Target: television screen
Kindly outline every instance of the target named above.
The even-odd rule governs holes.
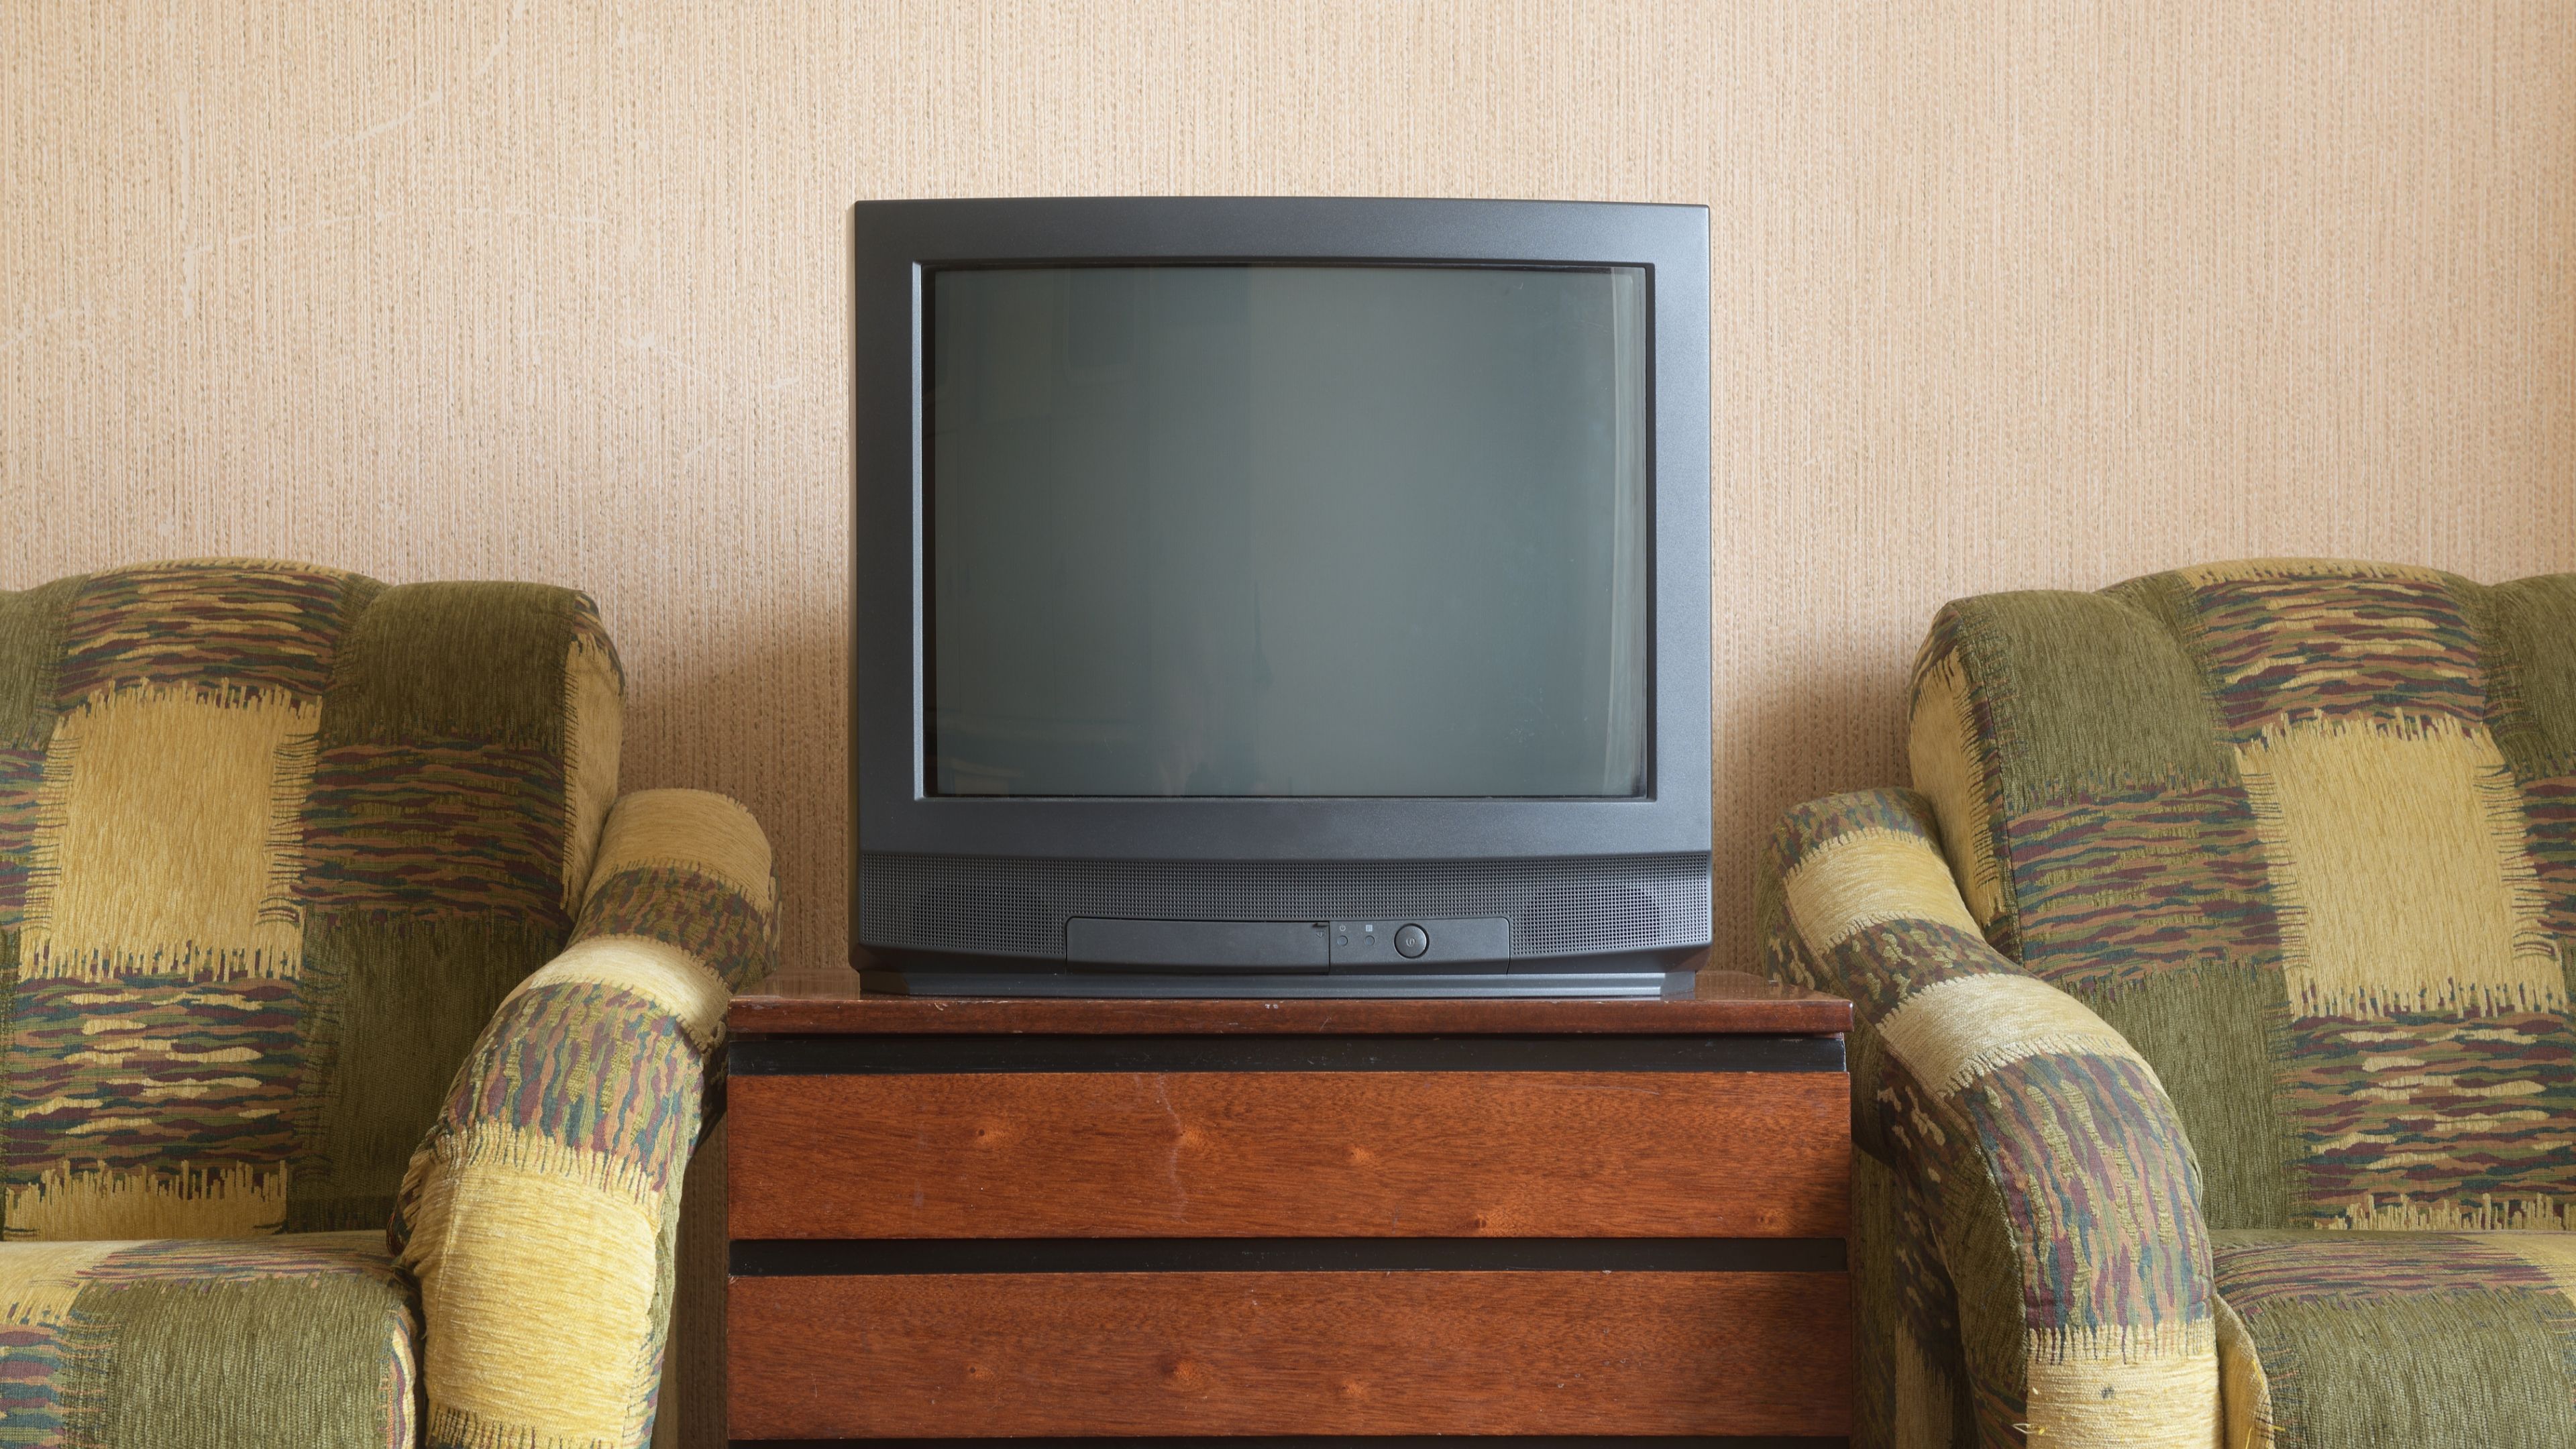
[[[1643,797],[1651,788],[1651,310],[1646,269],[1629,266],[1171,264],[934,267],[923,280],[923,790],[935,797]]]

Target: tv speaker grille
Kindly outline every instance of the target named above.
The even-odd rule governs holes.
[[[1366,917],[1507,917],[1514,958],[1578,955],[1706,944],[1710,927],[1709,857],[1703,854],[1545,860],[1374,863],[1106,862],[862,853],[857,881],[860,940],[876,946],[1059,959],[1065,954],[1065,921],[1072,916],[1185,919],[1290,920]]]

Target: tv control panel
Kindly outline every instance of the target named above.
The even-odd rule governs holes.
[[[1133,972],[1341,974],[1508,971],[1511,925],[1503,916],[1466,918],[1385,916],[1337,920],[1251,921],[1075,917],[1066,922],[1067,964],[1080,971]]]
[[[1509,919],[1502,917],[1450,918],[1385,917],[1330,921],[1329,962],[1335,971],[1403,970],[1416,971],[1475,965],[1498,967],[1510,959]]]

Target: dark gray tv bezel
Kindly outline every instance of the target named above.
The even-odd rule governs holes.
[[[1707,213],[1703,206],[1466,200],[1307,198],[1049,198],[856,202],[852,209],[853,256],[852,785],[856,842],[862,852],[1097,861],[1450,861],[1636,856],[1709,850],[1709,321]],[[1633,798],[1114,798],[934,796],[925,791],[920,693],[924,642],[920,374],[925,271],[946,264],[1079,264],[1124,261],[1641,265],[1648,270],[1652,321],[1653,709],[1648,794]],[[908,620],[900,631],[871,622]]]

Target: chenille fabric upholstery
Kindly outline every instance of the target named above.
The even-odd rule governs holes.
[[[1941,610],[1915,669],[1910,702],[1913,788],[1839,796],[1790,811],[1766,851],[1760,907],[1769,970],[1856,999],[1854,1268],[1862,1327],[1859,1444],[2256,1445],[2322,1449],[2576,1443],[2576,1026],[2568,1012],[2576,933],[2576,574],[2487,587],[2431,569],[2280,559],[2181,570],[2091,593],[2029,592],[1968,599]]]
[[[518,584],[385,585],[357,575],[279,562],[209,561],[115,569],[0,597],[0,1445],[639,1444],[649,1432],[667,1315],[678,1195],[726,993],[773,960],[775,891],[765,839],[738,804],[685,790],[615,797],[623,676],[589,600],[569,590]]]
[[[416,1442],[419,1320],[415,1292],[395,1266],[380,1231],[228,1239],[10,1243],[0,1251],[0,1445],[407,1445]]]

